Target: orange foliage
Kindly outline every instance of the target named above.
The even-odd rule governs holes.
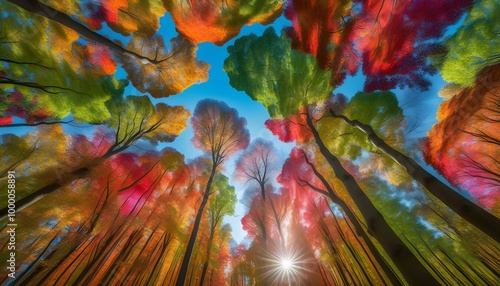
[[[155,98],[165,97],[182,92],[187,88],[194,84],[203,82],[208,79],[208,70],[210,66],[204,62],[196,60],[196,54],[197,46],[190,41],[181,36],[171,39],[171,50],[166,52],[166,47],[162,37],[158,35],[146,38],[144,37],[134,37],[127,46],[127,49],[160,62],[156,64],[148,62],[143,62],[136,58],[132,58],[127,56],[122,56],[123,68],[128,72],[128,78],[140,92],[148,92]]]
[[[275,19],[281,14],[282,2],[274,1],[267,1],[267,3],[245,3],[245,1],[229,0],[187,0],[179,1],[167,0],[165,4],[172,17],[177,29],[183,36],[196,43],[207,42],[211,42],[221,46],[229,40],[238,34],[243,25],[249,25],[255,23],[267,23]]]
[[[500,64],[484,69],[478,76],[474,85],[461,91],[449,100],[441,104],[437,117],[439,121],[428,133],[428,138],[425,142],[424,149],[424,156],[427,162],[434,166],[440,172],[454,185],[469,191],[482,205],[492,208],[500,207],[500,197],[498,191],[500,176],[500,169],[497,161],[500,156],[500,127],[498,123],[500,111],[499,100],[500,84]]]

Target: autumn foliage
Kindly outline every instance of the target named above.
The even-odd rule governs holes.
[[[426,161],[437,169],[454,185],[465,190],[482,205],[497,211],[500,199],[497,190],[500,171],[498,164],[498,135],[500,131],[498,127],[498,115],[500,111],[498,104],[498,84],[500,72],[498,64],[482,70],[478,76],[474,85],[461,91],[449,100],[442,103],[437,114],[439,122],[428,132],[428,138],[424,144],[424,154]]]
[[[454,2],[446,1],[431,2],[424,1],[313,1],[289,0],[284,14],[292,23],[292,27],[288,28],[287,33],[292,39],[294,48],[315,55],[321,68],[332,70],[332,84],[341,85],[346,76],[355,74],[361,64],[366,80],[364,86],[365,91],[385,90],[404,86],[426,89],[431,85],[426,75],[435,71],[427,62],[427,57],[444,51],[433,40],[443,36],[446,27],[457,21],[471,4],[470,0]],[[427,13],[431,8],[434,13]]]
[[[211,42],[221,46],[239,33],[242,26],[257,23],[267,24],[271,22],[279,16],[283,5],[283,1],[273,0],[267,1],[257,0],[253,0],[242,2],[231,0],[218,0],[180,1],[168,0],[165,1],[167,9],[171,14],[177,30],[185,37],[196,43],[207,42]]]
[[[497,49],[499,4],[492,0],[338,0],[83,0],[79,1],[9,0],[0,2],[0,191],[0,218],[4,226],[0,234],[0,261],[7,261],[15,250],[15,279],[9,267],[0,268],[0,285],[234,285],[498,285],[500,246],[499,194],[500,180],[500,67]],[[426,115],[407,98],[408,94],[430,111],[436,95],[441,97],[436,123],[424,139],[410,137],[412,118]],[[242,111],[249,99],[264,107],[270,117],[264,118],[260,110]],[[437,72],[449,83],[436,94]],[[15,246],[12,250],[12,230],[15,226]]]

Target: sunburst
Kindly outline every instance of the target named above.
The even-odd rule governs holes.
[[[278,284],[299,285],[301,279],[306,277],[307,273],[311,271],[304,266],[310,262],[303,255],[300,250],[290,248],[286,249],[283,248],[273,253],[268,253],[267,257],[263,259],[266,263],[266,270],[264,275],[271,278],[273,284]]]

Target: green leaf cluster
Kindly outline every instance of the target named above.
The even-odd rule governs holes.
[[[358,92],[350,101],[341,112],[351,120],[358,120],[362,123],[370,125],[377,133],[382,138],[391,143],[392,147],[404,143],[404,136],[403,131],[405,127],[405,119],[402,110],[394,93],[390,92],[380,92],[370,93]],[[378,148],[373,145],[368,139],[365,133],[356,128],[349,125],[340,119],[329,118],[325,118],[319,121],[318,130],[321,136],[328,148],[335,151],[338,155],[347,157],[354,160],[362,155],[362,150],[366,150],[370,152],[378,152]]]
[[[444,60],[441,69],[442,76],[444,80],[465,86],[471,86],[474,82],[476,75],[482,68],[498,63],[500,59],[500,55],[497,50],[500,45],[500,25],[498,25],[498,19],[500,19],[500,5],[498,1],[492,0],[481,0],[476,2],[469,14],[466,18],[463,25],[457,29],[456,33],[445,40],[445,44],[449,51]]]
[[[333,88],[330,84],[330,73],[319,68],[314,57],[291,49],[291,41],[283,34],[279,37],[271,26],[259,38],[254,34],[240,38],[232,46],[228,47],[229,56],[224,63],[224,68],[230,79],[230,83],[235,89],[246,92],[253,100],[261,102],[267,109],[272,118],[286,117],[297,112],[302,107],[314,102],[320,102],[327,98]]]

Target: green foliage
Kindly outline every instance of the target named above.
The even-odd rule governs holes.
[[[330,72],[323,71],[317,65],[315,58],[311,55],[306,55],[290,48],[291,43],[284,34],[278,36],[272,27],[266,30],[262,36],[258,37],[253,34],[238,39],[233,46],[228,47],[229,56],[224,63],[224,69],[228,74],[232,86],[238,90],[245,91],[251,98],[264,104],[272,118],[286,117],[297,112],[299,108],[311,103],[323,101],[333,89],[330,85]]]
[[[463,26],[459,28],[455,34],[445,40],[445,44],[449,50],[445,58],[441,68],[442,77],[447,81],[465,86],[469,86],[473,84],[477,73],[484,67],[498,63],[500,58],[498,51],[500,44],[500,27],[497,20],[500,19],[500,6],[498,1],[492,0],[481,0],[476,2],[474,6],[465,20]]]
[[[377,132],[380,137],[393,144],[400,145],[404,142],[404,137],[403,132],[405,125],[405,120],[402,109],[398,106],[398,101],[394,93],[390,92],[382,92],[368,93],[358,92],[350,101],[343,110],[342,113],[352,120],[358,120],[363,123],[369,125]],[[366,134],[358,129],[347,124],[340,119],[325,118],[319,121],[318,129],[326,145],[338,155],[345,156],[353,160],[361,156],[363,149],[372,152],[377,152],[377,148],[372,143],[368,141]]]
[[[234,214],[234,209],[237,202],[237,198],[234,186],[229,185],[229,178],[222,174],[218,173],[214,178],[212,185],[212,192],[215,192],[215,195],[213,199],[209,204],[208,210],[210,214],[213,214],[213,216],[230,216]]]
[[[0,87],[7,90],[15,88],[30,100],[34,99],[55,119],[61,119],[72,113],[73,117],[79,121],[93,123],[103,123],[110,115],[104,103],[108,100],[123,94],[124,89],[129,83],[125,80],[118,80],[114,76],[104,75],[99,67],[88,63],[89,60],[81,44],[74,42],[78,36],[59,25],[44,18],[17,8],[8,3],[2,3],[2,12],[0,16],[0,73],[4,74],[0,79]]]
[[[111,114],[110,120],[106,124],[116,131],[116,135],[115,142],[113,147],[114,151],[128,148],[131,144],[140,139],[148,140],[153,144],[160,142],[170,142],[186,128],[186,121],[190,114],[184,107],[178,106],[170,106],[164,103],[158,103],[155,107],[148,96],[144,95],[142,96],[128,96],[123,99],[121,98],[108,101],[107,106]]]

